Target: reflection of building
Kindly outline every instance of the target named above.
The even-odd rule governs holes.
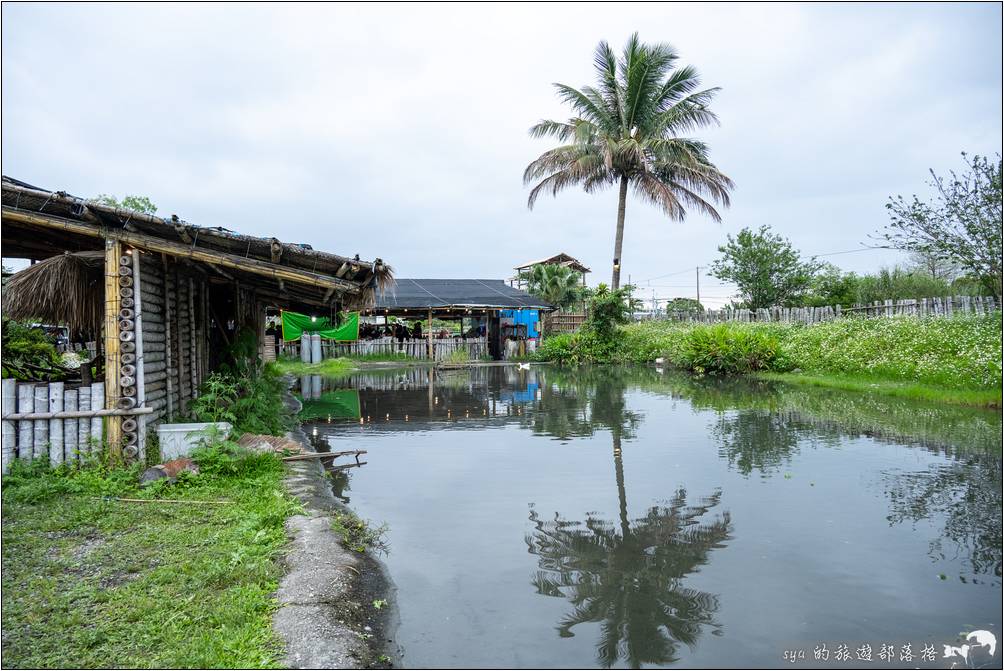
[[[539,396],[537,371],[491,366],[459,371],[439,371],[429,368],[363,373],[336,380],[328,380],[319,376],[302,376],[300,388],[304,406],[300,416],[321,425],[355,423],[378,429],[403,430],[405,422],[417,429],[449,428],[453,422],[463,422],[464,428],[470,428],[470,422],[493,424],[521,421],[530,413]]]

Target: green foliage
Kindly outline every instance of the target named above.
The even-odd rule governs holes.
[[[638,301],[631,296],[633,287],[625,286],[618,289],[609,289],[606,285],[601,283],[589,301],[588,316],[583,329],[603,341],[611,340],[614,336],[617,326],[625,324],[629,321],[632,310],[636,308]]]
[[[698,300],[690,298],[678,298],[673,299],[667,303],[666,308],[667,314],[674,315],[686,315],[695,316],[704,312],[704,308]]]
[[[898,248],[927,255],[950,263],[982,282],[988,291],[1000,299],[1002,292],[1002,213],[1002,161],[999,153],[994,160],[978,155],[971,157],[962,152],[967,171],[960,175],[951,170],[947,179],[930,170],[932,181],[928,183],[935,191],[934,199],[926,202],[914,195],[909,201],[900,196],[890,199],[886,206],[891,221],[885,229],[884,238]]]
[[[306,364],[298,359],[282,358],[273,364],[276,370],[281,373],[296,375],[321,375],[327,377],[340,377],[356,371],[355,361],[385,361],[410,360],[406,357],[396,357],[380,354],[382,355],[368,355],[351,359],[347,358],[340,358],[326,359],[316,364]]]
[[[696,325],[688,334],[681,355],[674,363],[697,373],[745,374],[766,370],[774,370],[785,365],[779,359],[779,343],[777,337],[760,329],[751,328],[747,325],[718,324],[714,325]]]
[[[520,278],[527,283],[527,291],[536,296],[561,309],[571,308],[581,303],[589,297],[590,290],[582,284],[582,274],[566,266],[551,264],[538,264],[526,272],[520,274]]]
[[[622,327],[606,349],[595,348],[579,334],[546,338],[538,350],[536,359],[570,364],[587,361],[644,363],[663,357],[668,364],[690,370],[695,364],[707,370],[728,370],[728,366],[706,368],[697,355],[740,361],[736,369],[784,371],[794,369],[810,374],[851,375],[952,389],[999,390],[1002,383],[1002,325],[1000,312],[987,316],[958,316],[951,318],[847,318],[816,324],[754,323],[729,322],[711,327],[680,322],[645,322]],[[767,360],[767,365],[754,369],[751,365]],[[764,359],[773,350],[773,359]],[[691,340],[692,332],[701,333]]]
[[[238,433],[248,432],[262,434],[280,435],[292,426],[292,420],[282,401],[284,386],[280,369],[272,363],[261,368],[235,366],[227,370],[221,370],[209,376],[200,388],[199,396],[191,402],[190,413],[196,422],[230,422]]]
[[[836,305],[847,306],[860,302],[858,298],[859,278],[855,273],[846,273],[832,263],[823,263],[812,278],[808,291],[799,302],[801,306],[832,306]]]
[[[60,365],[61,359],[52,342],[42,330],[11,320],[4,320],[2,326],[3,370],[3,377],[15,377],[19,379],[27,379],[21,373],[21,368],[25,366],[31,366],[46,370]]]
[[[146,196],[140,196],[128,195],[119,200],[115,196],[106,194],[100,194],[91,200],[107,206],[131,210],[145,214],[152,215],[156,213],[157,209],[156,205]]]
[[[2,574],[3,666],[13,668],[110,667],[205,668],[258,668],[279,666],[283,649],[270,627],[281,568],[279,561],[286,539],[283,522],[299,507],[282,489],[283,464],[274,454],[239,454],[232,445],[219,444],[199,451],[200,474],[182,478],[175,485],[137,486],[138,469],[107,469],[99,463],[50,470],[47,463],[14,464],[11,475],[3,478],[3,569]],[[131,503],[103,497],[149,498],[151,503]],[[160,497],[190,501],[185,504],[156,503]]]
[[[734,238],[730,233],[726,244],[717,248],[722,256],[711,265],[711,275],[722,280],[735,283],[738,287],[741,298],[740,307],[755,309],[796,304],[807,291],[819,264],[813,261],[803,261],[790,242],[781,235],[771,233],[769,227],[764,225],[757,232],[744,227]]]

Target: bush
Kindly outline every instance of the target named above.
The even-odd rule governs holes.
[[[280,370],[272,363],[261,368],[235,367],[212,374],[202,385],[199,396],[191,403],[192,418],[201,422],[230,422],[238,433],[248,432],[261,434],[280,435],[292,425],[291,419],[283,403],[284,386]]]
[[[751,328],[744,325],[723,323],[711,326],[699,325],[693,328],[687,336],[679,361],[685,368],[698,373],[742,374],[788,367],[785,359],[779,356],[780,347],[777,337],[761,329]]]

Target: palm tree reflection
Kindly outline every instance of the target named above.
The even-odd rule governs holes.
[[[567,598],[575,608],[557,626],[561,637],[572,637],[574,626],[588,622],[601,623],[601,637],[597,645],[597,661],[607,669],[623,658],[633,669],[645,664],[668,664],[677,660],[676,651],[678,643],[695,646],[703,626],[717,626],[712,617],[717,608],[717,596],[685,587],[682,580],[708,561],[708,554],[730,538],[731,522],[728,511],[706,519],[705,515],[720,502],[720,491],[694,505],[687,505],[687,492],[681,487],[665,506],[652,506],[643,518],[629,520],[622,456],[621,439],[626,425],[623,394],[618,402],[614,395],[597,394],[606,397],[593,407],[603,416],[594,418],[611,429],[619,507],[619,526],[588,513],[584,522],[568,521],[556,513],[553,519],[543,519],[531,507],[530,518],[535,530],[526,537],[529,552],[538,556],[539,569],[531,580],[538,594]]]

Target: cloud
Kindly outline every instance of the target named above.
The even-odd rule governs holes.
[[[889,194],[921,190],[928,167],[955,167],[961,150],[986,153],[1000,150],[1000,6],[988,5],[591,5],[588,13],[567,5],[3,5],[3,171],[27,181],[87,196],[102,192],[147,194],[166,212],[200,223],[300,241],[333,251],[383,257],[403,276],[507,277],[516,263],[566,250],[594,269],[593,282],[608,279],[617,196],[568,192],[528,210],[521,175],[526,163],[548,147],[525,132],[538,118],[568,116],[550,87],[555,80],[578,86],[592,81],[591,52],[601,38],[618,47],[636,29],[646,41],[671,41],[710,85],[723,87],[715,106],[723,125],[700,134],[711,143],[714,159],[738,183],[733,206],[720,226],[695,215],[684,224],[668,223],[656,209],[635,200],[629,202],[623,271],[637,281],[710,261],[728,232],[767,223],[808,253],[855,248],[885,222],[883,204]],[[884,252],[836,256],[847,269],[864,270],[898,259]]]

